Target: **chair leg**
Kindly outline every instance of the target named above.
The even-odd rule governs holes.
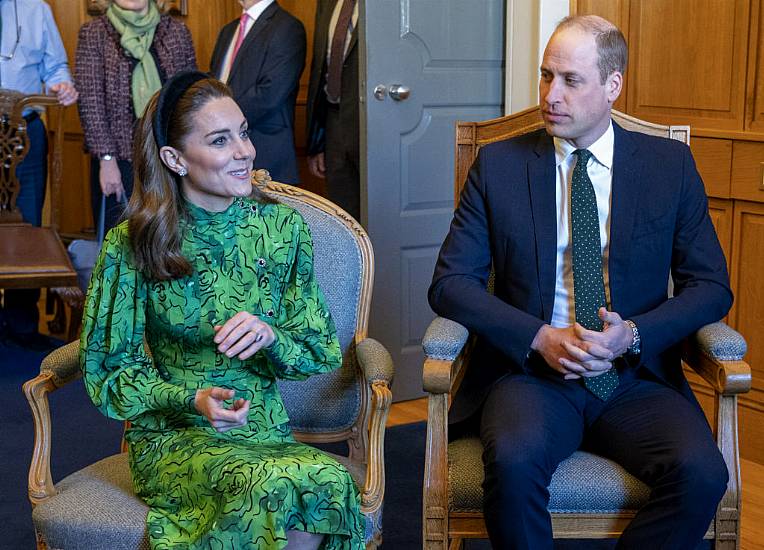
[[[459,538],[452,538],[449,545],[449,550],[463,550],[463,539]]]
[[[47,323],[49,331],[54,334],[60,334],[64,332],[66,328],[66,309],[63,300],[59,294],[50,290],[52,289],[46,289],[46,298],[45,302],[46,314],[54,314],[53,318]]]

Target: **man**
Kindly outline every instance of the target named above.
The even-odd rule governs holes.
[[[360,219],[359,123],[358,52],[357,41],[358,7],[357,0],[318,0],[315,23],[314,46],[307,103],[308,159],[309,171],[315,176],[326,180],[327,197],[343,208],[356,219]]]
[[[258,152],[255,166],[267,169],[274,180],[292,184],[299,183],[294,140],[294,114],[300,76],[304,68],[306,52],[306,34],[301,22],[279,6],[275,0],[238,0],[244,10],[239,21],[232,21],[223,28],[218,36],[210,64],[212,74],[229,85],[248,122],[250,137]]]
[[[0,0],[0,88],[15,90],[24,94],[37,94],[42,93],[44,83],[48,91],[56,94],[61,105],[71,105],[77,101],[77,93],[72,84],[65,50],[49,6],[43,0]],[[24,160],[17,168],[16,174],[20,184],[17,205],[25,221],[36,226],[41,225],[47,175],[47,151],[48,147],[46,129],[36,110],[25,111],[30,148]],[[40,295],[39,289],[5,290],[2,317],[8,338],[20,345],[31,349],[42,350],[52,347],[50,340],[38,333],[39,312],[36,305]]]
[[[486,523],[494,548],[552,548],[548,485],[558,464],[581,446],[615,461],[651,487],[650,499],[622,535],[618,548],[696,548],[709,525],[729,477],[707,423],[681,372],[679,342],[703,325],[724,317],[732,302],[724,258],[710,220],[703,185],[687,147],[678,142],[626,131],[611,122],[610,111],[622,88],[628,48],[620,31],[602,18],[589,16],[564,18],[547,45],[541,67],[540,104],[545,129],[482,148],[468,178],[435,271],[429,297],[434,311],[463,324],[479,336],[473,362],[452,405],[451,422],[463,426],[476,418],[484,448],[484,503]],[[495,295],[485,291],[490,268],[495,269]],[[666,296],[669,272],[674,281],[674,298]]]

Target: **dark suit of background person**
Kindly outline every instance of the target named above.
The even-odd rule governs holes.
[[[611,310],[636,323],[641,337],[641,355],[615,359],[621,384],[606,402],[597,398],[577,380],[566,380],[531,348],[543,327],[549,328],[555,301],[557,249],[556,157],[553,139],[544,129],[483,147],[471,169],[447,237],[441,249],[428,298],[435,313],[460,323],[479,336],[472,359],[450,411],[450,423],[459,430],[478,423],[484,447],[486,522],[494,548],[552,548],[551,520],[547,511],[549,482],[557,464],[581,446],[617,462],[652,487],[651,498],[622,536],[619,548],[694,548],[706,530],[726,486],[727,471],[708,426],[681,370],[679,342],[703,325],[723,318],[732,303],[725,260],[708,214],[704,188],[688,147],[678,142],[629,132],[614,124],[608,270]],[[495,294],[485,291],[491,267],[495,270]],[[667,298],[669,269],[674,282],[674,298]],[[541,111],[550,108],[542,91]],[[608,120],[612,100],[604,111]]]
[[[231,66],[227,82],[248,121],[250,138],[256,149],[255,167],[267,169],[274,180],[292,184],[298,183],[299,179],[294,142],[294,114],[300,76],[304,68],[306,53],[306,37],[304,28],[301,22],[282,8],[274,0],[259,16],[249,29]],[[234,20],[225,26],[219,33],[211,61],[211,73],[220,79],[228,53],[238,35],[239,20]]]
[[[328,65],[327,55],[335,28],[330,28],[334,11],[341,9],[343,0],[318,0],[315,21],[313,54],[307,102],[307,121],[309,166],[312,174],[326,179],[326,193],[328,198],[343,208],[355,218],[360,220],[359,115],[359,94],[357,4],[346,44],[341,76],[340,98],[338,103],[329,103],[325,89]]]

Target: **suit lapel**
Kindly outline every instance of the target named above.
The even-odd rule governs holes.
[[[548,322],[551,318],[554,300],[556,269],[556,194],[555,189],[556,181],[554,148],[552,138],[543,131],[535,148],[536,158],[531,159],[528,164],[528,182],[536,246],[537,269],[543,317]]]
[[[232,75],[236,73],[242,60],[248,58],[247,50],[254,44],[257,37],[270,22],[273,17],[280,8],[277,2],[273,2],[257,19],[247,34],[233,63],[230,73]]]
[[[608,265],[611,308],[618,312],[622,303],[620,290],[626,273],[629,268],[630,252],[635,217],[640,193],[644,186],[640,186],[642,167],[641,159],[636,156],[638,147],[629,134],[614,122],[614,147],[611,208],[609,257]]]

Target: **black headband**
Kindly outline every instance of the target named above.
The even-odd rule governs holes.
[[[153,132],[158,150],[167,145],[167,137],[169,122],[174,113],[177,102],[193,84],[204,79],[211,78],[207,74],[197,71],[185,71],[176,74],[165,83],[160,92],[153,120]]]

